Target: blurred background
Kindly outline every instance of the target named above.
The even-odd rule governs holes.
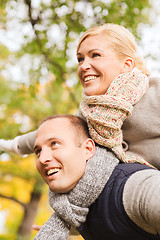
[[[148,0],[36,0],[0,0],[0,138],[11,139],[17,136],[37,129],[39,122],[45,117],[52,114],[60,114],[65,113],[76,114],[81,99],[82,89],[78,80],[76,72],[77,67],[76,54],[76,48],[80,35],[87,29],[95,25],[110,22],[121,24],[126,27],[135,35],[138,45],[139,54],[143,56],[150,71],[152,76],[160,74],[160,66],[159,62],[160,54],[160,1]],[[0,151],[0,240],[31,240],[37,232],[32,230],[32,224],[42,225],[49,217],[53,212],[48,203],[48,190],[46,186],[37,171],[35,166],[36,158],[33,154],[24,157]],[[78,240],[83,239],[72,229],[70,239]]]

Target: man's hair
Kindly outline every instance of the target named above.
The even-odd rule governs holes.
[[[79,144],[81,144],[84,139],[90,138],[90,136],[88,126],[86,122],[86,121],[79,117],[74,115],[64,114],[60,114],[62,115],[51,115],[45,118],[41,121],[40,125],[49,120],[60,118],[63,118],[68,119],[75,131],[77,140],[78,140]]]

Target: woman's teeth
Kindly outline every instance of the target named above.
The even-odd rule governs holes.
[[[90,80],[93,80],[97,78],[97,76],[88,76],[84,78],[84,82],[86,82]]]

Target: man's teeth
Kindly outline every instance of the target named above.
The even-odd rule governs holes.
[[[57,168],[53,168],[55,169],[49,169],[51,170],[47,171],[47,174],[48,176],[54,173],[60,172],[58,171],[61,169]]]
[[[86,82],[90,80],[93,80],[97,78],[97,76],[88,76],[84,78],[84,82]]]

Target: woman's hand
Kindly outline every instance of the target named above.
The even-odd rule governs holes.
[[[0,150],[3,151],[15,153],[19,155],[21,155],[20,150],[18,148],[18,144],[19,136],[17,136],[17,137],[11,140],[8,140],[0,139]]]

